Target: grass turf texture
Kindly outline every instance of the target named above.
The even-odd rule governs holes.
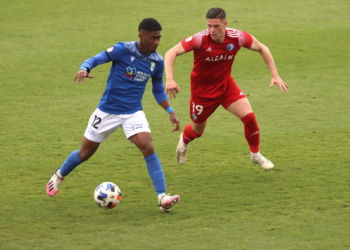
[[[1,168],[0,249],[97,249],[112,247],[127,249],[340,249],[350,249],[349,138],[349,48],[348,44],[350,23],[345,21],[350,14],[347,1],[216,1],[136,1],[132,3],[115,1],[1,1],[0,13],[0,38],[1,58],[0,107]],[[158,107],[151,93],[151,83],[147,88],[143,103],[152,131],[154,145],[165,172],[168,192],[181,194],[181,201],[168,215],[159,212],[153,187],[140,152],[126,140],[121,130],[115,132],[89,161],[78,167],[64,182],[57,196],[49,198],[44,189],[54,169],[60,166],[72,150],[79,149],[89,117],[96,107],[105,87],[110,65],[102,65],[92,71],[96,78],[80,85],[71,83],[82,61],[118,42],[136,40],[138,23],[145,17],[155,17],[163,26],[163,37],[158,51],[162,55],[182,39],[206,28],[205,14],[209,7],[222,6],[228,14],[228,26],[249,32],[270,48],[282,79],[291,87],[288,95],[280,94],[278,88],[269,89],[270,79],[269,72],[259,54],[243,49],[237,55],[232,74],[251,102],[261,130],[261,152],[275,163],[276,168],[268,173],[251,164],[241,122],[221,108],[209,119],[205,135],[191,144],[186,166],[177,165],[174,154],[179,134],[170,132],[172,127],[165,111]],[[181,121],[182,129],[189,121],[189,76],[192,65],[192,54],[186,54],[176,60],[175,79],[183,91],[171,102]],[[114,181],[122,190],[123,197],[120,206],[110,211],[101,210],[93,201],[93,190],[104,181]]]

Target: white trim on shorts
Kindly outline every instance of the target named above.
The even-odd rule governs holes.
[[[107,140],[110,134],[112,134],[117,128],[121,127],[128,140],[132,136],[141,132],[147,132],[151,133],[148,121],[147,120],[145,114],[142,110],[136,112],[132,114],[121,114],[123,115],[112,114],[104,112],[97,108],[93,113],[90,118],[84,136],[88,139],[95,142],[101,142]]]

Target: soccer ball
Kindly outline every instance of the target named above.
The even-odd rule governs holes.
[[[120,203],[121,197],[121,192],[118,186],[115,184],[111,182],[105,182],[101,184],[95,189],[94,195],[94,199],[97,205],[105,209],[111,209],[118,205]]]

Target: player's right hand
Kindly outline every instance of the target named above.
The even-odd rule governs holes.
[[[73,81],[75,83],[78,78],[78,83],[81,84],[79,83],[83,83],[85,77],[86,78],[94,78],[94,76],[93,75],[89,75],[87,71],[83,69],[80,69],[76,75]]]
[[[176,98],[176,94],[181,91],[180,90],[180,89],[177,83],[173,80],[168,80],[167,78],[166,85],[166,94],[169,95],[169,98],[172,99],[172,97]]]

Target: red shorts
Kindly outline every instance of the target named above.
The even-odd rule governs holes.
[[[225,86],[225,90],[224,94],[220,95],[219,97],[213,98],[204,98],[197,96],[191,96],[190,103],[190,113],[191,119],[194,123],[198,123],[198,124],[206,122],[206,121],[215,110],[221,105],[226,109],[233,103],[238,100],[246,97],[234,81],[232,78],[229,83]]]

